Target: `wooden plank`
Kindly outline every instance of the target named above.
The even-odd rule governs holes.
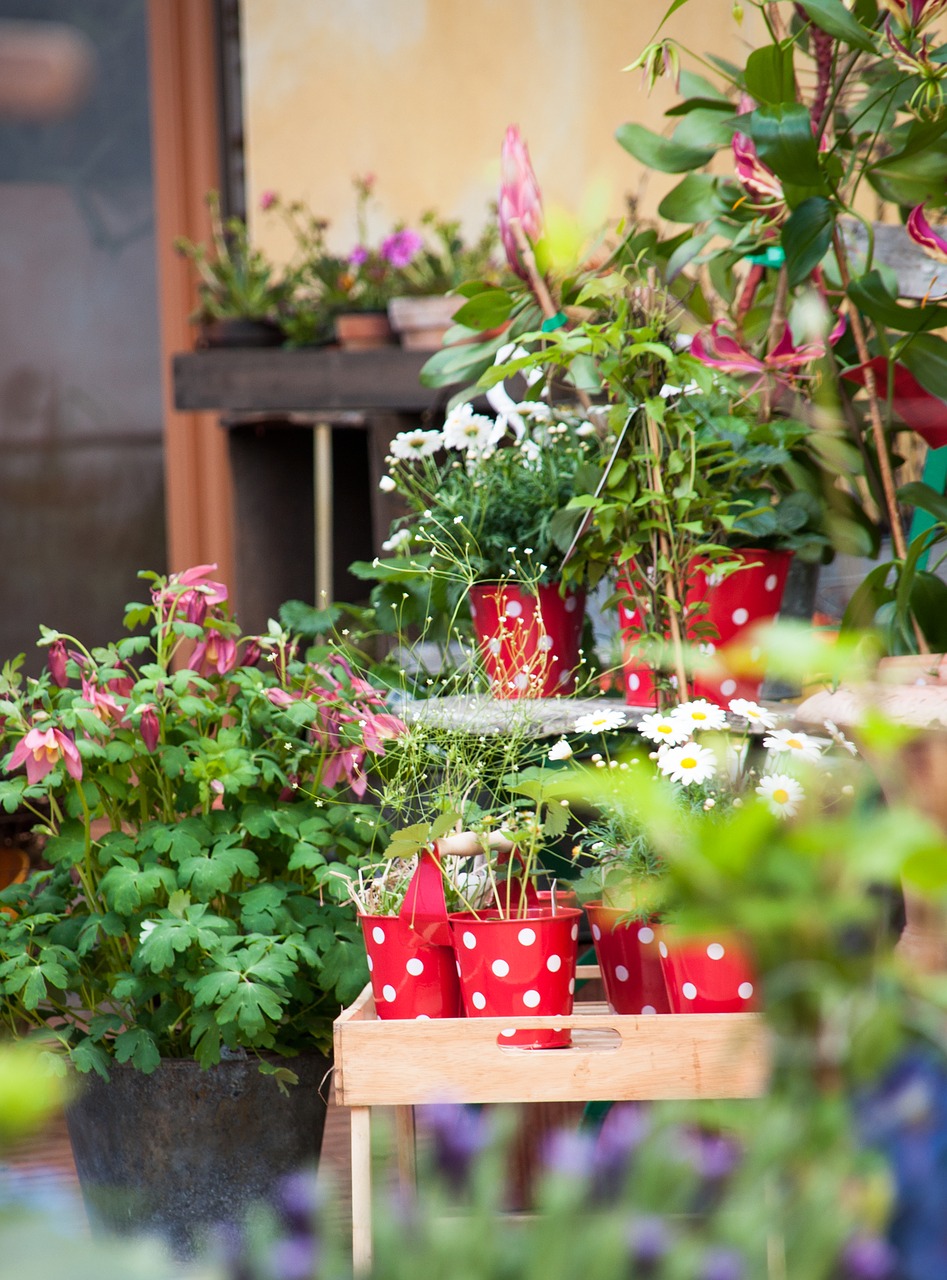
[[[890,267],[897,276],[899,296],[909,299],[921,299],[947,292],[947,265],[940,264],[927,254],[912,240],[903,226],[875,223],[874,228],[874,260],[878,263]],[[866,254],[868,241],[865,226],[854,220],[843,220],[843,234],[846,245],[859,254]],[[947,227],[937,227],[940,234],[947,234]]]
[[[371,1000],[364,995],[335,1022],[335,1087],[338,1100],[347,1106],[416,1105],[445,1099],[481,1103],[590,1101],[668,1098],[739,1098],[759,1096],[767,1086],[770,1059],[768,1030],[759,1014],[615,1015],[602,1004],[577,1005],[569,1017],[518,1017],[429,1020],[378,1020]],[[503,1047],[497,1042],[503,1029],[548,1029],[554,1026],[573,1028],[573,1045],[568,1049],[530,1050]]]
[[[389,411],[420,412],[446,401],[447,392],[422,387],[418,375],[428,356],[392,347],[375,351],[351,352],[331,348],[305,349],[218,349],[173,356],[174,396],[176,409],[211,409],[254,412],[308,411],[314,414],[338,411]]]

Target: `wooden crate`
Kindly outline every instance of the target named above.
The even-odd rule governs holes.
[[[633,1016],[611,1014],[604,1003],[577,1003],[570,1017],[538,1016],[427,1020],[379,1020],[369,986],[357,1000],[336,1019],[334,1034],[336,1097],[346,1106],[416,1105],[443,1100],[472,1102],[610,1101],[642,1099],[757,1097],[765,1090],[769,1071],[768,1033],[760,1015],[749,1013]],[[573,1044],[568,1049],[530,1050],[497,1043],[501,1030],[571,1027]],[[579,978],[599,977],[598,966],[580,966]]]

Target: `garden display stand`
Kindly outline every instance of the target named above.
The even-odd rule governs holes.
[[[413,1106],[446,1100],[468,1103],[584,1102],[700,1098],[751,1098],[761,1096],[768,1083],[770,1057],[767,1030],[759,1014],[616,1015],[602,1002],[577,1003],[571,1016],[409,1020],[379,1020],[369,985],[334,1023],[335,1093],[337,1102],[351,1110],[353,1262],[357,1273],[364,1276],[372,1265],[370,1116],[375,1106],[396,1108],[400,1170],[411,1168],[409,1146],[413,1132]],[[502,1044],[502,1030],[569,1029],[573,1034],[570,1048],[524,1049]],[[578,966],[579,980],[599,978],[598,966]]]

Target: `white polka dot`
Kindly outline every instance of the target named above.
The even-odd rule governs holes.
[[[575,611],[578,605],[578,601],[576,597],[572,596],[567,596],[564,603],[564,608],[567,613],[571,613]]]
[[[734,624],[740,626],[746,623],[749,617],[748,609],[741,607],[734,610],[732,614],[732,620]]]
[[[648,926],[643,926],[639,928],[637,935],[639,942],[646,944],[653,942],[654,938],[654,930]]]
[[[367,964],[369,972],[373,971],[374,966],[373,961],[371,955],[367,955]]]
[[[599,941],[601,938],[601,931],[598,925],[592,924],[592,932],[594,940]]]
[[[752,983],[748,982],[742,982],[738,988],[738,996],[742,999],[746,1000],[752,997],[754,989]]]
[[[516,1033],[515,1029],[504,1029],[500,1032],[501,1036],[509,1038],[514,1036]]]
[[[709,958],[713,960],[720,960],[725,954],[725,949],[722,944],[714,942],[708,945],[706,951]]]
[[[726,679],[721,684],[720,688],[723,695],[727,697],[731,696],[736,692],[737,686],[736,681],[732,679]]]
[[[659,949],[660,955],[664,958],[668,957],[668,951],[666,945],[663,941],[659,941]]]
[[[764,585],[766,590],[770,592],[774,591],[777,588],[778,578],[776,574],[769,574],[765,580]]]
[[[575,990],[575,978],[570,979],[569,986],[569,994],[573,994]]]
[[[485,996],[481,993],[476,991],[471,994],[471,1002],[476,1009],[481,1010],[485,1008],[487,1002]]]
[[[521,691],[529,687],[529,676],[523,672],[515,676],[512,683],[515,688]]]
[[[383,929],[376,925],[372,930],[372,939],[378,944],[383,944],[385,941],[385,934]]]
[[[539,991],[529,989],[523,995],[523,1004],[529,1008],[534,1008],[539,1005],[541,998]]]
[[[549,956],[546,962],[546,966],[549,971],[554,973],[559,971],[562,965],[562,960],[560,956],[555,954]]]
[[[631,610],[626,613],[626,623],[629,625],[634,625],[637,621],[638,615],[636,610]]]
[[[466,948],[470,949],[474,949],[478,943],[476,937],[471,931],[465,931],[462,936],[462,940]]]
[[[493,637],[488,642],[488,650],[493,656],[497,656],[501,651],[502,645],[500,639]]]
[[[518,934],[518,940],[522,946],[531,946],[536,940],[536,932],[530,928],[522,928]]]
[[[422,1013],[417,1015],[415,1020],[431,1020],[429,1015]]]
[[[522,613],[522,604],[517,601],[508,601],[505,607],[504,612],[507,617],[519,617]]]
[[[655,1007],[651,1005],[646,1005],[642,1007],[641,1012],[642,1015],[655,1015],[657,1012]]]
[[[393,1002],[396,998],[397,993],[394,987],[390,985],[384,985],[382,994],[385,1001],[390,1003]]]
[[[640,679],[638,675],[634,673],[628,674],[627,683],[628,690],[637,691],[640,687]]]
[[[406,969],[409,974],[413,976],[417,976],[424,972],[424,965],[422,960],[418,958],[411,958],[406,963]]]
[[[510,968],[509,963],[502,959],[497,959],[492,962],[491,969],[494,974],[499,977],[505,977],[509,974]]]
[[[553,645],[553,641],[551,637],[547,635],[542,635],[537,642],[537,648],[541,651],[546,652],[552,649]]]
[[[697,988],[693,983],[687,982],[682,985],[682,993],[686,999],[691,1000],[695,998],[697,994]]]
[[[617,965],[615,969],[615,974],[616,980],[623,983],[629,980],[629,970],[623,965]]]
[[[553,1027],[552,1030],[556,1033],[560,1033],[564,1030],[563,1029],[562,1027]]]
[[[578,924],[573,924],[571,932],[571,937],[573,941],[577,940],[578,936]]]

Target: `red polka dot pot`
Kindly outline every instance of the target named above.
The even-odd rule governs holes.
[[[617,1014],[665,1014],[671,1011],[659,952],[657,932],[653,921],[627,921],[628,912],[604,906],[599,902],[590,902],[585,906],[609,1007]]]
[[[727,648],[753,627],[773,620],[779,612],[792,556],[791,551],[749,550],[733,552],[733,559],[743,559],[744,567],[720,580],[698,560],[694,560],[688,581],[685,606],[689,610],[706,602],[707,608],[698,618],[701,635],[695,637],[693,629],[689,629],[689,639],[726,665]],[[635,600],[627,584],[617,606],[624,647],[624,675],[626,703],[636,706],[654,706],[656,696],[652,668],[638,659],[637,654],[644,626]],[[759,697],[762,677],[725,672],[718,677],[695,676],[691,693],[722,705],[732,698],[755,700]]]
[[[540,586],[535,594],[513,584],[478,584],[470,588],[469,599],[472,620],[484,667],[493,695],[499,698],[550,697],[575,691],[585,607],[585,592],[569,591],[562,597],[556,584]]]
[[[580,911],[573,908],[559,909],[555,915],[542,908],[532,908],[513,919],[494,909],[450,914],[449,919],[465,1011],[468,1017],[545,1016],[569,1016],[573,1007]],[[572,1043],[569,1029],[518,1030],[510,1027],[501,1031],[499,1044],[531,1049],[562,1048]]]
[[[665,924],[658,927],[658,946],[671,1013],[724,1013],[756,1011],[759,1007],[755,969],[744,945],[735,935],[723,932],[712,935],[682,935],[673,927]]]
[[[463,1005],[452,947],[432,945],[406,920],[398,916],[360,916],[377,1016],[381,1019],[425,1019],[463,1017]]]

